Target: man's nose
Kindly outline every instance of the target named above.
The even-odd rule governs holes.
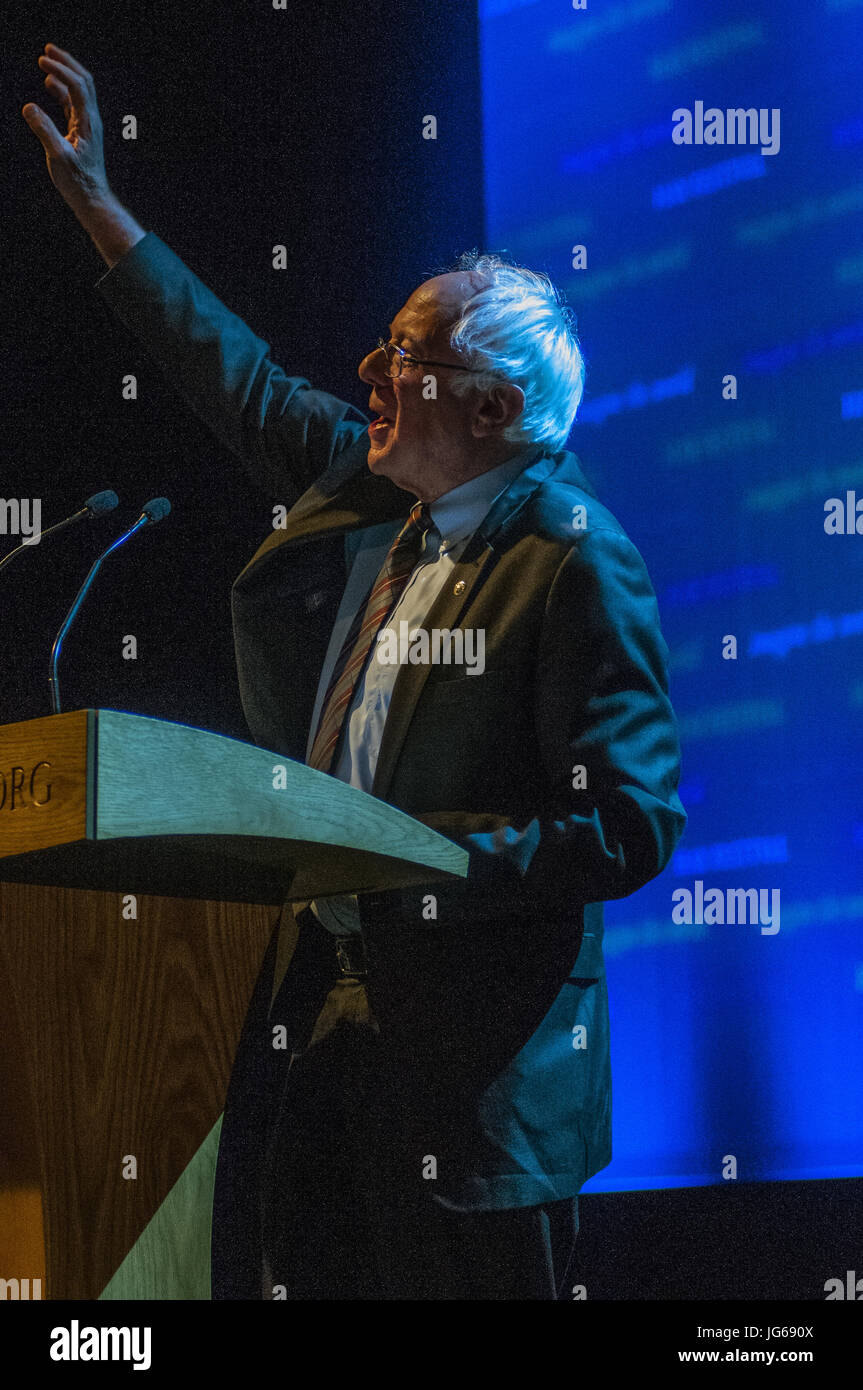
[[[378,385],[392,382],[387,371],[385,356],[381,349],[376,347],[369,352],[362,360],[358,368],[358,374],[361,380],[370,385]]]

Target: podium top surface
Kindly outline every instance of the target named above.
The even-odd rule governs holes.
[[[90,709],[0,726],[0,879],[173,896],[278,903],[343,892],[379,891],[467,875],[468,854],[462,848],[400,810],[329,775],[243,741],[180,724],[114,710]]]

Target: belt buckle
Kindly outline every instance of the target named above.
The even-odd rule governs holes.
[[[350,977],[365,979],[367,975],[367,965],[364,942],[361,936],[336,937],[336,955],[341,974]]]

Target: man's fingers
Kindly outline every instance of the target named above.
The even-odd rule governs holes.
[[[85,79],[65,65],[42,54],[38,61],[43,70],[58,78],[67,89],[70,96],[72,108],[77,119],[81,134],[87,139],[91,134],[91,116],[95,110],[95,93],[92,93]]]
[[[61,103],[68,118],[71,114],[72,108],[70,95],[67,86],[52,74],[48,74],[45,79],[45,84],[49,92],[57,98]]]
[[[46,153],[50,157],[62,157],[69,153],[69,144],[61,135],[54,123],[39,106],[33,103],[29,103],[22,108],[22,114],[27,123],[40,140]]]
[[[78,114],[82,114],[91,95],[85,78],[68,66],[46,55],[40,55],[38,61],[43,70],[53,75],[63,82],[71,94]]]
[[[46,54],[51,57],[58,60],[78,74],[85,80],[92,80],[91,75],[82,64],[69,53],[52,43],[48,43],[45,47]]]

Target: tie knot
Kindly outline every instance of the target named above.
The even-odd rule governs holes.
[[[426,503],[418,500],[411,509],[409,518],[411,523],[422,533],[429,529],[432,523],[431,514]]]

